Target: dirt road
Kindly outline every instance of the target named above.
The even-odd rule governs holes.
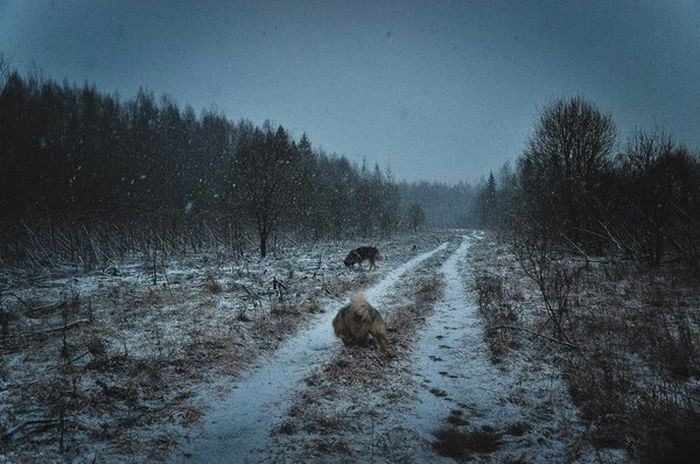
[[[241,380],[225,398],[210,398],[214,404],[204,420],[203,432],[198,438],[174,455],[172,462],[259,462],[256,452],[266,446],[272,426],[283,417],[301,385],[301,380],[320,364],[334,356],[339,347],[330,328],[332,319],[345,301],[337,301],[327,307],[325,312],[308,328],[287,341],[269,358],[260,361],[257,367]],[[436,248],[413,258],[391,272],[379,282],[365,292],[368,300],[380,303],[385,294],[403,277],[436,253],[446,248],[447,242]]]
[[[372,349],[344,349],[333,337],[330,322],[343,301],[334,303],[309,329],[299,333],[240,382],[231,394],[216,404],[205,420],[203,435],[175,456],[174,462],[448,462],[470,460],[485,462],[590,462],[595,456],[583,438],[584,430],[558,371],[550,367],[535,365],[528,359],[516,356],[494,365],[483,337],[483,326],[470,291],[469,250],[482,235],[476,233],[459,237],[398,267],[367,292],[367,298],[381,308],[394,328],[395,356],[388,361]],[[442,290],[432,303],[414,297],[427,283],[439,280]]]

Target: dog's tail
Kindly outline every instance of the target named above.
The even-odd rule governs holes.
[[[356,314],[363,319],[369,319],[369,311],[370,305],[367,301],[364,295],[360,291],[352,296],[350,305]]]

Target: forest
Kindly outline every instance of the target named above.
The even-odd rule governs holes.
[[[550,252],[566,250],[585,257],[616,255],[655,267],[668,262],[679,263],[690,271],[696,271],[700,258],[700,157],[659,127],[648,130],[638,129],[621,144],[613,118],[600,112],[594,103],[578,97],[553,102],[542,111],[536,129],[527,142],[527,149],[517,158],[515,170],[507,163],[496,177],[492,172],[481,188],[474,206],[474,220],[481,226],[524,241],[522,245]]]
[[[220,245],[242,254],[250,235],[254,237],[258,253],[265,257],[277,237],[285,235],[316,240],[352,236],[387,235],[399,230],[415,229],[424,224],[453,227],[465,221],[475,190],[467,184],[453,186],[437,183],[397,183],[389,169],[351,162],[347,157],[315,150],[305,133],[295,140],[283,126],[274,127],[268,120],[260,127],[245,119],[234,123],[212,108],[198,115],[190,106],[181,109],[168,95],[157,99],[152,92],[140,89],[134,98],[123,101],[116,95],[102,93],[92,85],[63,84],[5,69],[0,96],[0,209],[2,220],[0,258],[7,262],[28,262],[42,266],[65,262],[92,265],[134,249],[154,247],[155,241],[168,250]]]

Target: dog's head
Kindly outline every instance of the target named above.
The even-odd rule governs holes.
[[[352,255],[348,255],[344,260],[344,265],[347,267],[351,267],[354,263],[354,261]]]

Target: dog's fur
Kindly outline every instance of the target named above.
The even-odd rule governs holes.
[[[384,322],[379,312],[368,303],[362,294],[356,294],[351,300],[351,302],[340,310],[332,322],[335,334],[342,340],[345,345],[357,344],[362,345],[366,344],[370,334],[377,345],[381,348],[384,353],[387,353],[387,330]]]
[[[344,260],[345,267],[351,267],[357,264],[361,264],[366,259],[368,259],[370,263],[369,268],[371,271],[375,266],[375,261],[382,260],[383,258],[378,249],[370,246],[363,246],[353,250],[348,254]]]

